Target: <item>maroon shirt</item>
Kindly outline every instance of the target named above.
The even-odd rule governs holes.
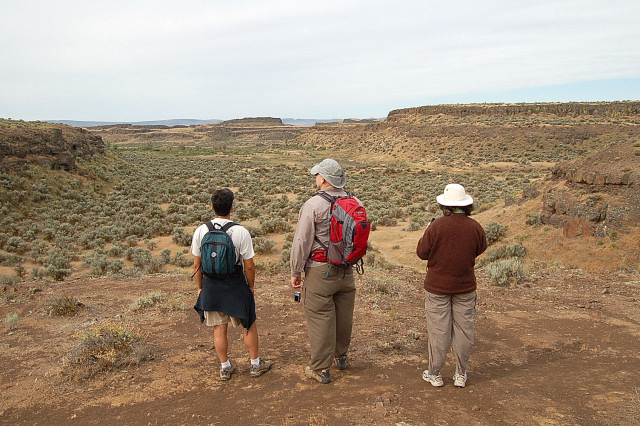
[[[462,213],[455,213],[439,218],[431,223],[418,243],[416,251],[419,258],[427,261],[427,273],[424,283],[425,290],[435,294],[460,294],[472,292],[476,289],[476,280],[474,270],[475,258],[484,252],[487,247],[486,233],[479,223]]]

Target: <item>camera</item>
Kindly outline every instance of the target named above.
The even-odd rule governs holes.
[[[301,292],[299,291],[295,291],[294,294],[294,302],[300,302],[301,298]]]

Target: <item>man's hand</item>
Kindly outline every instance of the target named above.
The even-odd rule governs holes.
[[[291,284],[294,289],[298,289],[302,288],[302,281],[300,276],[296,277],[291,276]]]

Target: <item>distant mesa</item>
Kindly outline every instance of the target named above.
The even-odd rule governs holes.
[[[421,116],[432,116],[443,115],[455,117],[490,116],[500,117],[529,116],[540,114],[547,114],[561,117],[570,116],[574,117],[583,116],[613,117],[626,116],[638,116],[640,112],[640,102],[634,101],[621,101],[619,102],[578,102],[556,103],[526,103],[506,104],[502,103],[434,105],[400,109],[391,111],[388,115],[387,120],[392,122],[399,121],[411,121]]]
[[[284,124],[280,118],[266,117],[256,117],[254,118],[247,118],[235,119],[224,121],[219,125],[223,126],[281,126]]]

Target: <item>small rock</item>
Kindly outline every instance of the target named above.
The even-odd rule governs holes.
[[[611,291],[607,288],[605,288],[602,292],[602,294],[609,294],[610,292]]]

